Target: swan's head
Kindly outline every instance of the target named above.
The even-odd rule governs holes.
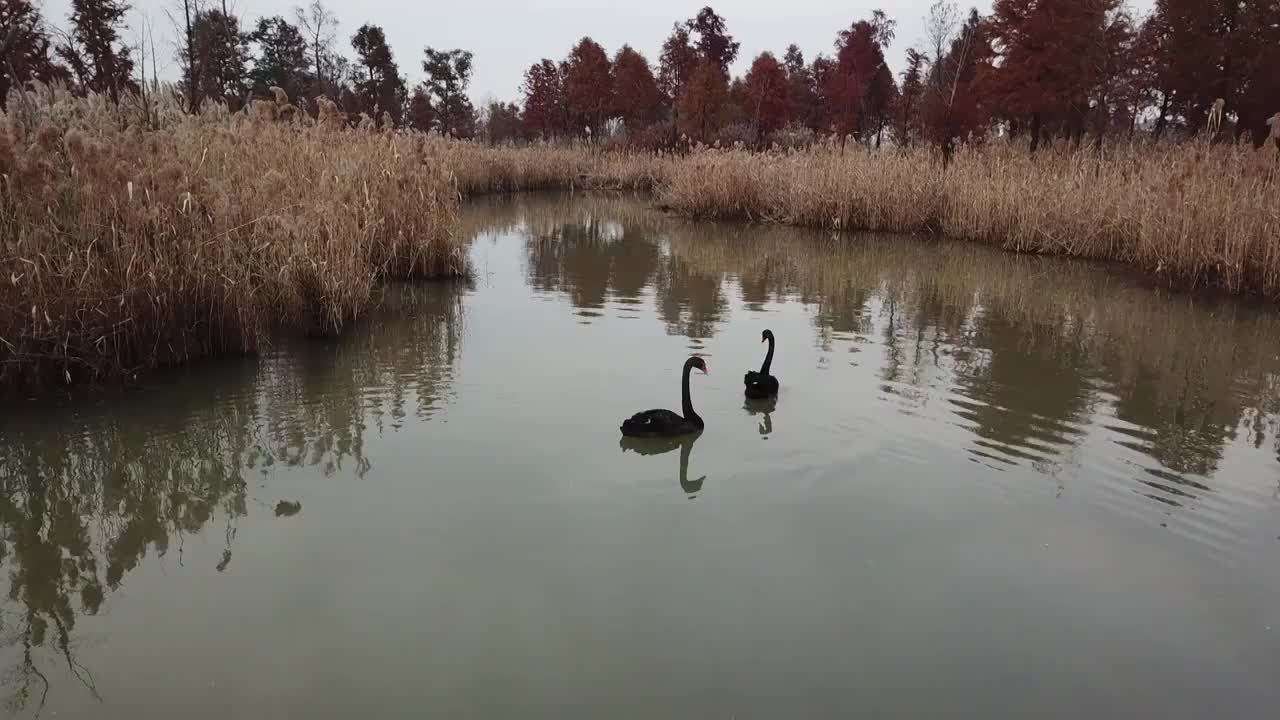
[[[691,357],[687,362],[688,366],[699,370],[704,374],[708,374],[709,371],[705,362],[702,357]]]
[[[771,330],[767,329],[762,332],[762,342],[764,342],[775,339]]]

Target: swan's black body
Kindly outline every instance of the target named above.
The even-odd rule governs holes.
[[[620,427],[622,434],[631,437],[658,437],[682,435],[702,430],[704,426],[704,422],[693,409],[690,395],[689,382],[691,369],[697,368],[705,374],[707,370],[705,362],[700,357],[690,357],[684,365],[682,379],[682,415],[669,410],[661,409],[650,410],[637,413],[624,421]]]
[[[744,375],[745,393],[748,398],[757,399],[765,399],[777,395],[779,387],[778,379],[770,374],[770,368],[774,353],[775,343],[774,335],[771,330],[766,329],[762,334],[762,342],[768,341],[768,350],[760,371],[749,371]]]

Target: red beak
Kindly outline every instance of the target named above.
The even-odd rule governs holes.
[[[704,366],[702,369],[702,372],[704,375],[709,374],[709,369]]]

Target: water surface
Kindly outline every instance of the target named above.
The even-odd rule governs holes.
[[[0,601],[0,712],[17,717],[343,717],[358,716],[551,717],[1270,717],[1280,701],[1280,323],[1272,309],[1163,293],[1097,267],[909,238],[851,236],[669,220],[628,199],[550,196],[484,200],[465,207],[477,275],[473,287],[396,287],[347,340],[285,344],[263,357],[211,362],[157,377],[126,394],[13,404],[0,420],[0,560],[8,590]],[[708,427],[694,440],[641,444],[622,442],[617,424],[634,410],[679,406],[679,368],[691,353],[704,356],[712,372],[692,378],[693,401]],[[744,403],[741,375],[763,359],[762,329],[778,336],[776,403]]]

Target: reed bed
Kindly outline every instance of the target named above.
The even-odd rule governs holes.
[[[998,246],[1007,250],[1113,261],[1132,266],[1175,286],[1219,287],[1233,293],[1253,293],[1280,299],[1280,165],[1273,150],[1195,145],[1124,147],[1102,160],[1090,152],[1033,155],[1008,144],[960,152],[945,171],[926,151],[840,151],[826,147],[787,153],[754,154],[739,150],[703,150],[674,165],[662,190],[663,203],[673,210],[693,217],[742,219],[831,229],[934,233]]]
[[[474,143],[450,142],[432,139],[455,174],[459,191],[465,195],[530,191],[572,190],[655,191],[664,186],[677,163],[674,156],[664,154],[616,152],[581,144],[537,144],[521,147],[487,146]]]
[[[385,280],[465,275],[467,234],[460,231],[457,205],[463,196],[541,190],[646,191],[665,209],[690,217],[732,219],[832,229],[935,233],[1017,251],[1116,261],[1176,285],[1280,297],[1280,182],[1275,152],[1200,144],[1122,147],[1102,159],[1089,152],[1037,154],[1002,143],[961,151],[944,170],[927,151],[840,149],[828,144],[778,153],[702,147],[683,154],[635,153],[587,143],[494,147],[407,132],[378,130],[373,122],[346,129],[324,107],[316,121],[299,108],[256,101],[249,113],[231,115],[216,107],[189,117],[168,97],[143,108],[135,97],[114,105],[99,97],[73,98],[56,88],[40,87],[0,115],[0,388],[120,379],[217,352],[255,352],[280,333],[337,334],[374,302],[376,287]]]
[[[211,353],[256,351],[278,333],[335,334],[370,305],[375,286],[383,280],[459,275],[466,272],[463,243],[456,231],[458,194],[436,147],[421,136],[335,130],[320,124],[283,124],[212,112],[198,117],[173,116],[156,131],[144,132],[127,123],[128,108],[66,98],[47,90],[21,105],[26,114],[0,120],[0,387],[122,379],[146,369],[178,364]]]

